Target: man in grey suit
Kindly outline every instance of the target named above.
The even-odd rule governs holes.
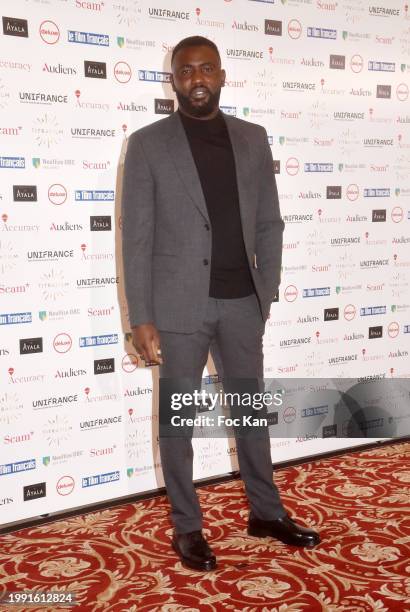
[[[280,283],[283,223],[281,218],[271,152],[265,128],[222,113],[219,107],[220,92],[225,80],[218,49],[212,41],[197,35],[180,41],[172,53],[172,84],[180,108],[170,116],[134,132],[129,139],[125,160],[122,205],[125,286],[134,345],[144,361],[160,366],[160,380],[187,379],[199,387],[210,347],[217,347],[224,379],[263,379],[262,339],[270,309]],[[216,568],[216,558],[202,533],[202,515],[192,478],[193,451],[191,437],[159,435],[161,461],[174,527],[172,545],[185,565],[193,569],[210,570]],[[277,487],[273,482],[269,434],[266,427],[261,438],[236,437],[239,466],[250,505],[248,534],[261,537],[270,536],[292,545],[313,546],[321,540],[317,533],[295,523],[283,507]]]

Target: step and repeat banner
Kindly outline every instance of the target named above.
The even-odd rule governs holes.
[[[163,487],[157,439],[157,374],[155,368],[144,368],[131,345],[120,258],[122,165],[129,134],[177,109],[170,84],[170,51],[181,38],[201,33],[217,43],[228,78],[220,99],[224,112],[266,127],[272,149],[285,229],[282,281],[277,302],[273,303],[264,338],[265,374],[267,378],[358,378],[366,380],[409,376],[410,288],[410,123],[409,100],[410,68],[410,14],[406,2],[391,0],[258,0],[172,1],[136,0],[8,0],[1,2],[2,28],[0,43],[0,381],[0,524]],[[237,469],[234,440],[194,439],[196,480]],[[326,440],[312,436],[272,439],[273,462],[319,453],[364,441],[336,439],[334,429]],[[290,410],[277,413],[279,422],[309,416]],[[370,424],[372,439],[382,439],[377,422]],[[211,369],[204,372],[206,384],[216,382]]]

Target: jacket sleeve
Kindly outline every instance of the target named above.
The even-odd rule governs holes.
[[[272,302],[280,284],[283,240],[284,223],[281,217],[277,187],[273,167],[273,159],[265,128],[263,128],[264,136],[264,153],[259,186],[259,196],[256,220],[256,247],[258,255],[258,266],[267,286]]]
[[[150,168],[144,152],[140,137],[134,132],[129,138],[124,164],[121,206],[122,212],[122,248],[125,292],[128,304],[130,327],[153,321],[152,302],[152,252],[154,229],[154,183]]]

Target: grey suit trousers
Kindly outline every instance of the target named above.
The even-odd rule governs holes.
[[[263,379],[263,350],[262,339],[265,327],[256,295],[252,295],[243,298],[231,299],[217,299],[209,297],[205,317],[199,330],[193,333],[178,333],[159,330],[163,362],[159,369],[159,378],[188,377],[198,382],[196,388],[200,389],[203,371],[210,349],[219,378],[248,378]],[[201,509],[193,482],[193,452],[191,437],[165,437],[160,435],[159,443],[163,474],[171,509],[171,517],[176,533],[185,533],[202,529],[203,525]],[[285,516],[286,511],[281,501],[278,489],[274,483],[270,447],[269,430],[265,428],[261,438],[243,437],[235,435],[240,473],[250,505],[250,516],[270,520]]]

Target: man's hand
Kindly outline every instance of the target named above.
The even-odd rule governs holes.
[[[136,326],[132,328],[132,336],[133,344],[138,353],[145,362],[149,363],[162,364],[163,360],[161,356],[160,341],[158,330],[153,323],[148,323]]]

